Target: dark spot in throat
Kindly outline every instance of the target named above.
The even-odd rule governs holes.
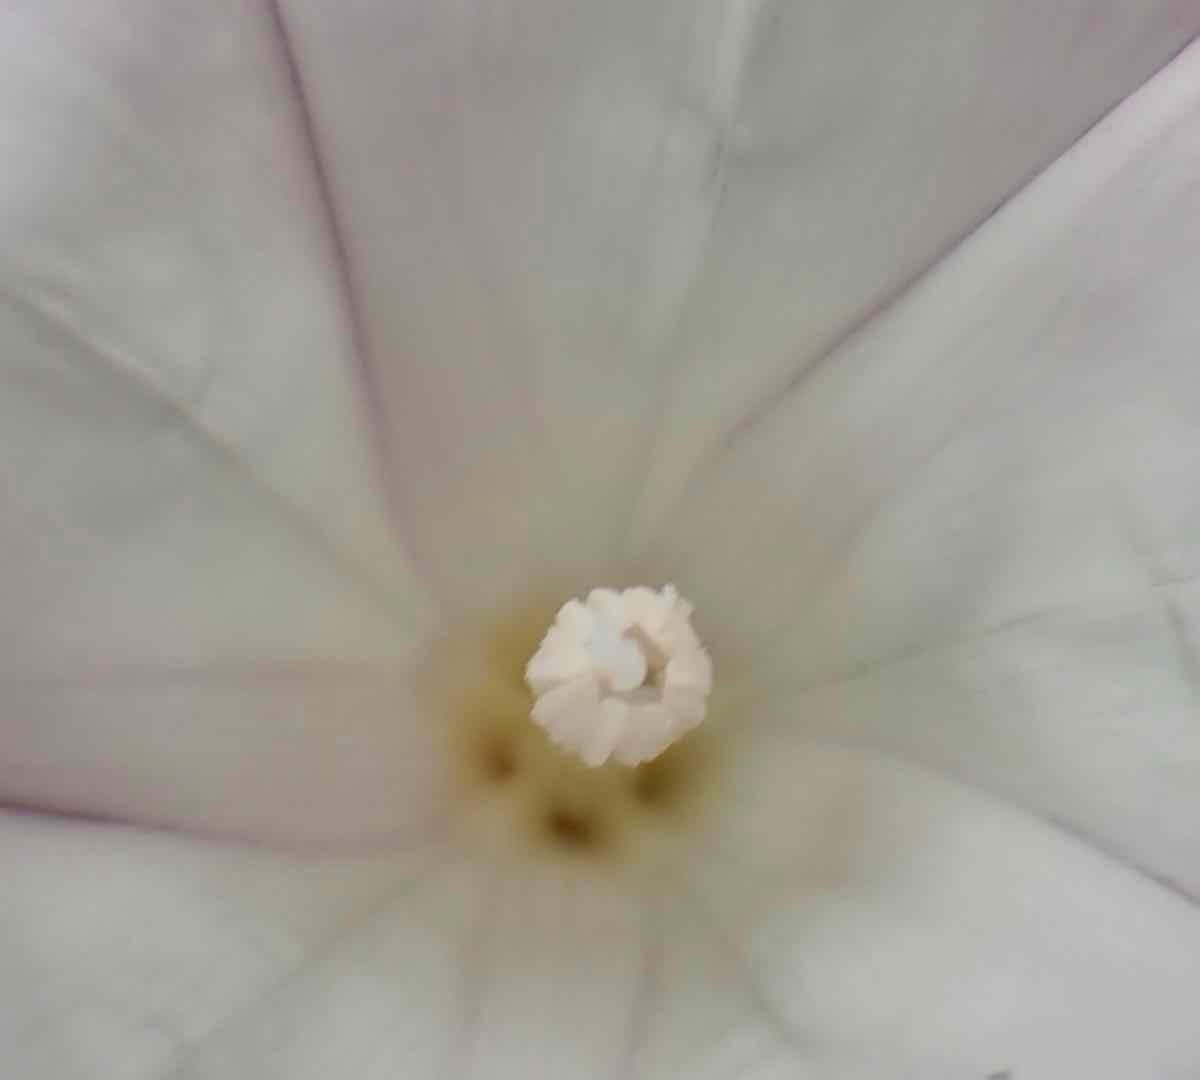
[[[496,783],[502,783],[512,778],[518,770],[518,763],[516,750],[512,740],[504,736],[498,735],[486,739],[481,756],[481,765],[486,778]]]
[[[551,837],[562,847],[579,851],[592,849],[596,847],[599,841],[599,832],[596,821],[589,814],[563,807],[556,807],[549,812],[546,821]]]

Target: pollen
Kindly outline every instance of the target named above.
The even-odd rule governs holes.
[[[525,668],[525,681],[534,697],[531,717],[555,745],[594,768],[612,760],[629,767],[651,761],[703,721],[712,684],[712,662],[691,624],[693,608],[670,584],[659,590],[639,586],[622,590],[593,589],[584,600],[572,599],[563,605]]]

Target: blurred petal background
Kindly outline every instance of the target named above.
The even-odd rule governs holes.
[[[1200,1069],[1195,976],[1200,957],[1200,735],[1195,694],[1200,543],[1200,155],[1200,5],[1162,0],[995,6],[979,0],[550,3],[36,1],[0,11],[0,814],[0,1047],[17,1078],[363,1077],[1194,1078]],[[520,617],[536,596],[623,581],[678,582],[717,658],[718,693],[687,812],[635,801],[615,778],[589,809],[623,844],[654,835],[653,858],[463,841],[452,826],[484,803],[514,833],[575,774],[518,769],[503,793],[452,782],[456,754],[419,683],[432,641]],[[460,660],[452,688],[477,676]]]

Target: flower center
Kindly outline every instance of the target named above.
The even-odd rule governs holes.
[[[575,598],[563,605],[526,668],[525,679],[535,697],[531,716],[555,744],[596,768],[611,758],[630,767],[653,759],[703,720],[712,681],[711,660],[691,625],[692,608],[670,584],[659,591],[643,587],[622,590],[594,589],[583,602]]]
[[[587,647],[602,687],[612,692],[623,693],[632,691],[642,686],[646,680],[648,668],[645,653],[637,640],[603,617],[597,619],[596,624],[587,642]]]

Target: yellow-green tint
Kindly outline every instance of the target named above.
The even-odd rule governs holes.
[[[707,786],[714,763],[712,738],[701,727],[651,761],[632,769],[613,762],[594,769],[554,746],[530,718],[533,699],[524,681],[524,668],[568,595],[536,596],[512,607],[506,615],[481,628],[448,631],[429,651],[421,678],[428,714],[441,726],[452,765],[458,839],[465,844],[523,856],[626,862],[654,859],[680,830],[686,829]]]

